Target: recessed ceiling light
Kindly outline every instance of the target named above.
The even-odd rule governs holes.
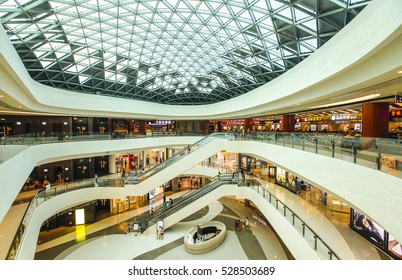
[[[22,108],[22,106],[18,106],[18,108]]]
[[[382,94],[372,94],[370,95],[369,95],[357,98],[346,100],[344,101],[327,104],[317,106],[309,107],[309,109],[312,109],[326,107],[332,106],[341,105],[358,102],[361,102],[367,100],[374,99],[380,96]]]
[[[401,70],[396,73],[401,74],[402,74],[402,70]]]
[[[4,96],[5,95],[0,95],[0,98],[3,98]]]

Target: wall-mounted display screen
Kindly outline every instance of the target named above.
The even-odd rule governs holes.
[[[249,171],[250,169],[250,158],[246,155],[240,154],[240,168],[244,170]]]
[[[297,178],[294,174],[277,167],[276,170],[276,174],[275,183],[284,187],[295,193],[299,193],[300,189],[300,187],[298,183],[297,182]]]
[[[351,217],[351,227],[364,237],[381,248],[385,249],[384,246],[384,239],[385,233],[384,229],[374,222],[368,217],[353,209]]]

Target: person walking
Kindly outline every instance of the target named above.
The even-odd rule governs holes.
[[[164,228],[161,226],[159,231],[160,239],[163,240],[164,236]]]
[[[249,221],[248,217],[246,217],[245,222],[245,229],[249,229]]]

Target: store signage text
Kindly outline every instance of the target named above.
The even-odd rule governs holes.
[[[331,119],[334,120],[357,120],[358,118],[358,116],[356,115],[332,115]]]

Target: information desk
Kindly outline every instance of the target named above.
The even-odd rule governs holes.
[[[187,252],[194,254],[200,254],[205,253],[214,249],[218,247],[224,240],[226,236],[226,227],[223,223],[216,221],[210,221],[191,228],[187,235],[184,238],[184,246]]]

